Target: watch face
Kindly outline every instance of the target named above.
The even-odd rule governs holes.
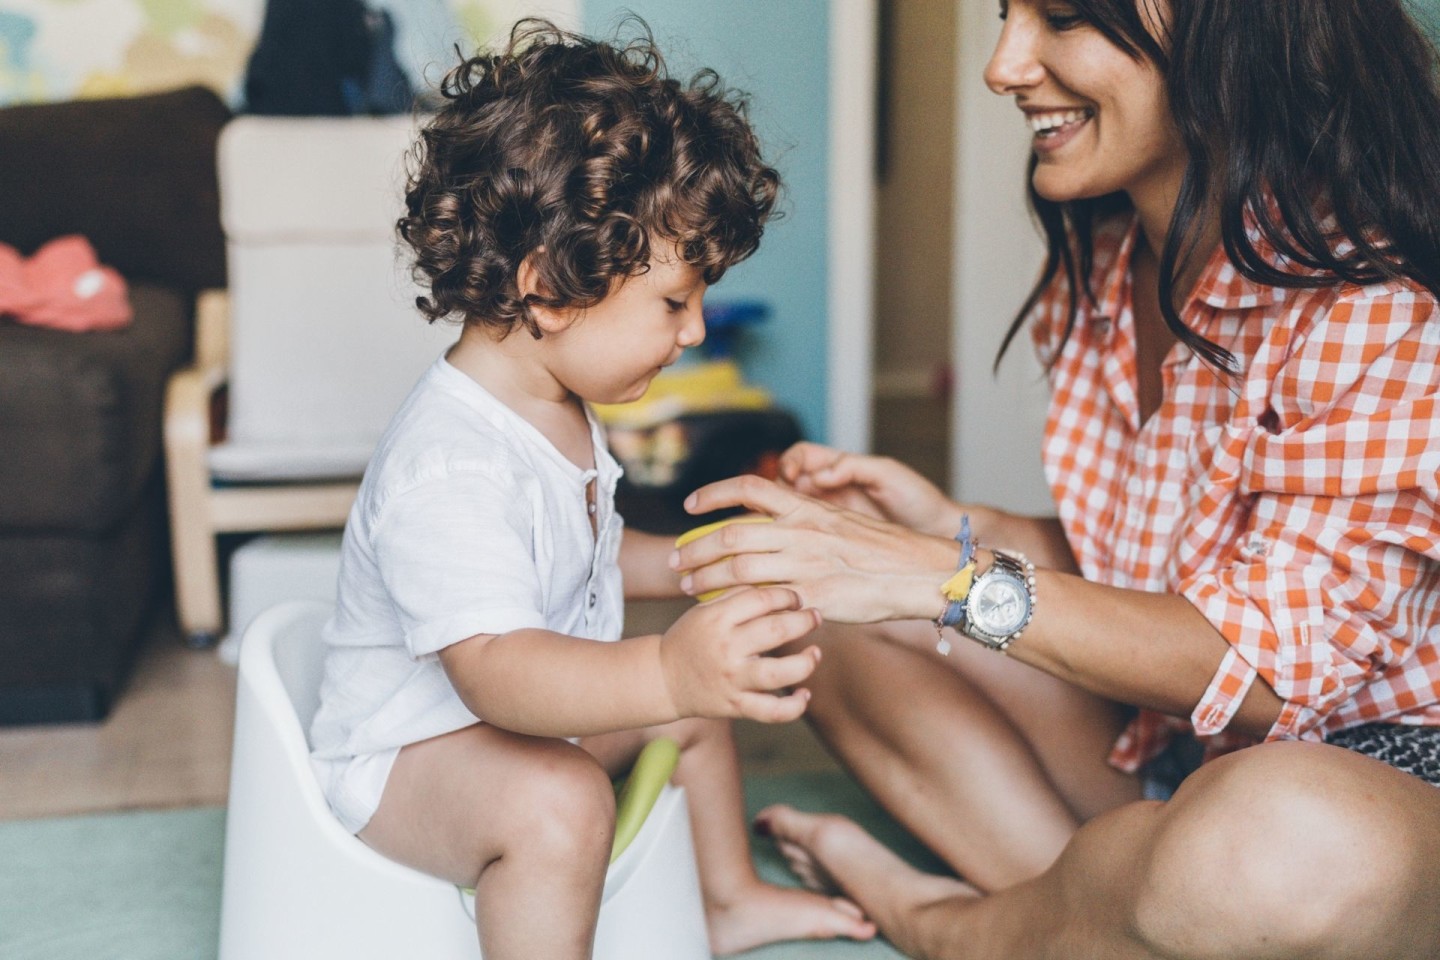
[[[971,622],[979,629],[992,636],[1003,637],[1012,634],[1024,625],[1029,607],[1028,599],[1024,586],[1010,577],[993,577],[981,585],[971,617]]]

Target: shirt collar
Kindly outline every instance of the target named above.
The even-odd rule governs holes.
[[[1198,301],[1220,310],[1233,310],[1246,309],[1279,302],[1285,298],[1285,288],[1257,282],[1242,274],[1230,260],[1223,243],[1218,242],[1191,295],[1192,301]],[[1263,257],[1273,260],[1273,256],[1256,234],[1251,234],[1251,241]]]
[[[1129,287],[1130,267],[1139,233],[1139,216],[1132,216],[1122,235],[1099,298],[1095,316],[1111,320],[1119,317]]]
[[[1217,244],[1181,313],[1184,317],[1196,301],[1220,310],[1240,310],[1278,302],[1284,299],[1286,291],[1282,288],[1253,281],[1240,272],[1230,260],[1222,242]],[[1097,316],[1111,318],[1118,316],[1128,288],[1131,262],[1140,231],[1138,215],[1132,215],[1108,272],[1096,312]],[[1274,261],[1275,255],[1254,225],[1253,218],[1247,216],[1247,230],[1249,238],[1263,258]]]

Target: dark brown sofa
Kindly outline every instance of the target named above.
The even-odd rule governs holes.
[[[53,237],[76,232],[91,240],[102,262],[119,270],[130,286],[135,321],[122,331],[79,334],[33,328],[0,317],[0,724],[103,719],[126,678],[137,647],[168,583],[168,543],[161,457],[161,407],[166,378],[190,356],[194,297],[203,288],[225,286],[225,267],[215,174],[215,140],[230,111],[211,91],[196,87],[153,96],[11,107],[0,113],[0,240],[28,254]]]

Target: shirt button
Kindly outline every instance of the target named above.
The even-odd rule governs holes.
[[[592,502],[587,504],[587,510],[590,515],[595,515],[597,511],[597,505]]]
[[[591,608],[595,607],[598,601],[597,594],[591,592],[588,597],[588,604]]]

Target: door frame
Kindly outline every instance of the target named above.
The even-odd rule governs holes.
[[[827,440],[832,446],[862,454],[871,450],[873,431],[876,195],[875,168],[876,149],[879,0],[831,0],[829,30],[829,130],[827,278]]]

